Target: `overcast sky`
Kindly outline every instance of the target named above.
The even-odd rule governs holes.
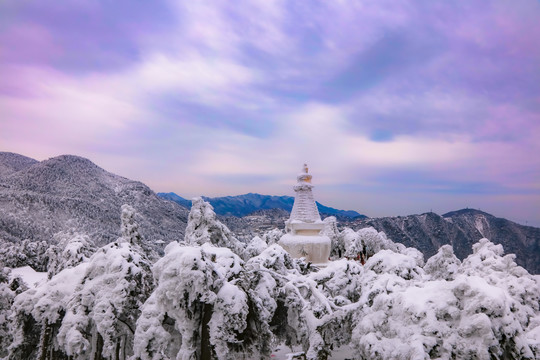
[[[252,192],[275,195],[293,195],[292,184],[305,161],[313,174],[316,198],[327,206],[356,210],[369,216],[405,215],[433,210],[439,213],[470,207],[526,224],[540,226],[540,0],[491,1],[466,0],[281,1],[153,1],[131,0],[99,1],[42,1],[4,0],[0,2],[0,150],[19,153],[40,160],[63,154],[83,155],[108,171],[146,183],[156,192],[175,192],[184,197],[234,195]]]

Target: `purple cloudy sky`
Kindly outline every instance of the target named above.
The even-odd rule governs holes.
[[[293,195],[292,186],[303,162],[307,161],[314,175],[316,198],[328,206],[356,210],[370,216],[404,215],[432,210],[441,213],[470,206],[529,225],[540,226],[540,0],[480,0],[244,1],[150,1],[134,0],[96,1],[45,1],[3,0],[0,5],[0,150],[15,152],[41,160],[67,153],[87,157],[107,170],[146,183],[155,191],[173,191],[184,197],[231,195],[253,192],[278,195]]]

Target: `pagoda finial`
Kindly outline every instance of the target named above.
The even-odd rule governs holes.
[[[305,164],[304,162],[302,169],[302,171],[297,177],[298,184],[311,184],[312,175],[311,175],[308,173],[309,169],[306,162]]]

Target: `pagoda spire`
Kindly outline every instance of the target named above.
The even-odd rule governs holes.
[[[292,211],[290,217],[289,222],[294,221],[300,221],[310,223],[321,221],[317,206],[313,196],[312,189],[314,187],[311,182],[312,176],[309,172],[307,164],[303,164],[302,172],[297,176],[297,183],[293,188],[296,194]]]

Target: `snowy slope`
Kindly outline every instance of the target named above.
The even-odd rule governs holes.
[[[37,163],[38,161],[19,154],[7,152],[0,152],[0,176],[6,176],[13,173],[18,171],[29,167]]]
[[[143,216],[140,220],[142,233],[150,241],[162,240],[166,242],[183,238],[183,233],[186,223],[188,211],[184,208],[159,197],[144,184],[107,172],[87,159],[70,155],[64,155],[39,162],[16,154],[0,153],[0,221],[0,239],[15,242],[25,239],[50,242],[55,233],[73,228],[88,235],[98,245],[103,245],[119,237],[120,215],[120,208],[124,203],[132,206]]]
[[[472,245],[482,238],[486,237],[497,244],[502,244],[508,253],[513,253],[517,255],[516,262],[532,273],[540,274],[540,229],[521,225],[502,218],[498,218],[487,213],[472,209],[464,209],[441,215],[432,212],[418,215],[362,219],[348,225],[355,229],[372,226],[379,231],[385,232],[388,237],[409,247],[414,247],[422,251],[426,258],[434,255],[442,245],[451,244],[457,257],[463,259],[472,253]]]

